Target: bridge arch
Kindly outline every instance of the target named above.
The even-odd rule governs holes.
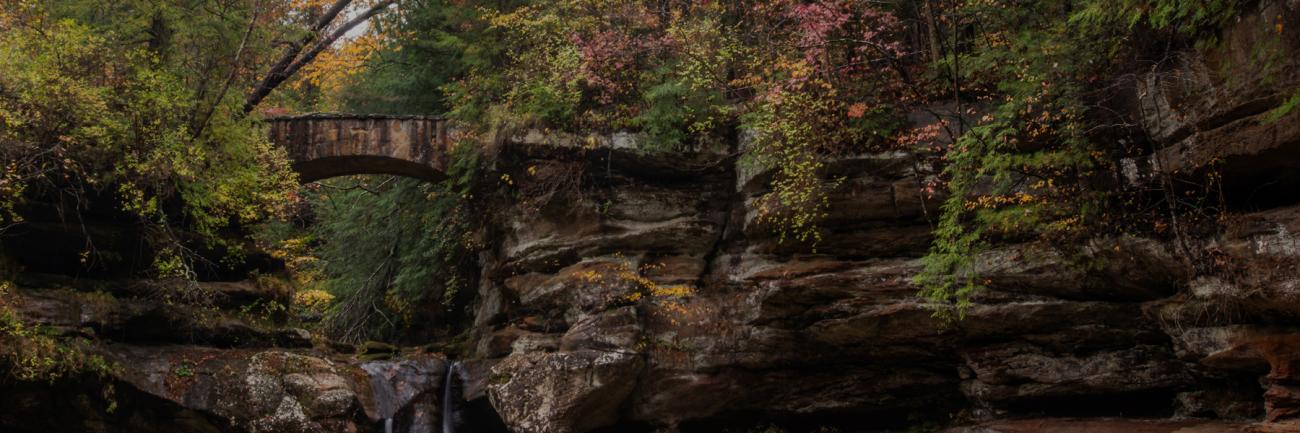
[[[306,183],[332,177],[359,174],[392,174],[434,181],[445,178],[448,151],[447,126],[445,119],[432,116],[350,114],[330,114],[319,113],[297,116],[268,118],[270,141],[285,148],[302,182]]]

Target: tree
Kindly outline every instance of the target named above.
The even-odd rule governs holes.
[[[213,0],[197,5],[193,2],[122,1],[113,3],[70,1],[53,2],[10,2],[0,9],[0,122],[0,163],[6,167],[0,186],[0,208],[5,210],[3,227],[23,222],[21,204],[30,199],[74,198],[66,213],[75,219],[96,200],[117,202],[112,206],[141,222],[159,252],[156,270],[168,275],[193,276],[192,262],[200,259],[176,231],[180,229],[197,233],[208,245],[227,242],[218,232],[233,225],[259,220],[284,208],[297,184],[284,151],[273,146],[256,120],[244,117],[226,89],[241,85],[255,64],[263,60],[289,8],[255,0]]]
[[[396,0],[379,0],[350,18],[342,14],[354,0],[337,0],[320,14],[307,29],[306,33],[298,39],[290,41],[279,58],[270,68],[263,77],[249,92],[243,107],[243,112],[247,114],[254,110],[258,104],[274,90],[312,61],[323,51],[328,48],[354,28],[396,4]]]

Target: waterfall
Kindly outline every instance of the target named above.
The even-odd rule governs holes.
[[[451,362],[447,369],[443,391],[442,412],[442,433],[455,433],[456,406],[453,399],[454,393],[453,389],[455,376],[459,373],[459,362]]]
[[[384,426],[385,433],[393,433],[393,420],[390,416],[389,418],[385,418],[385,428]]]
[[[378,417],[388,419],[393,417],[399,408],[397,391],[392,383],[393,371],[394,367],[391,363],[381,362],[369,362],[360,366],[369,375]]]

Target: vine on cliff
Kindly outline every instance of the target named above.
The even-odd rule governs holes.
[[[1090,0],[1079,2],[1035,2],[1032,7],[995,0],[965,1],[947,13],[950,28],[976,30],[969,32],[952,31],[954,40],[936,65],[940,80],[951,83],[949,88],[985,113],[957,139],[943,157],[948,191],[935,232],[935,239],[923,271],[916,279],[925,298],[956,308],[938,310],[938,315],[963,314],[982,285],[976,260],[995,240],[1035,238],[1077,245],[1087,234],[1119,227],[1128,216],[1115,199],[1123,196],[1114,190],[1115,161],[1127,151],[1109,142],[1099,102],[1108,97],[1105,86],[1118,70],[1116,63],[1133,55],[1133,37],[1139,28],[1174,31],[1199,45],[1213,43],[1219,29],[1240,12],[1240,2],[1181,2],[1158,0]]]

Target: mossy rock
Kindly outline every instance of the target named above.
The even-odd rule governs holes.
[[[361,355],[386,354],[393,354],[399,351],[397,347],[391,344],[377,341],[367,341],[362,343],[358,349],[358,354]]]
[[[382,361],[389,360],[393,359],[395,354],[391,353],[372,353],[368,354],[361,354],[357,356],[357,359],[364,361]]]
[[[357,346],[350,344],[327,339],[323,342],[332,350],[337,353],[343,354],[352,353],[357,353]]]

